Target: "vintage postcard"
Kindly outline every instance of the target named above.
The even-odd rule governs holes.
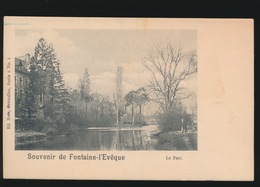
[[[142,18],[80,18],[36,17],[4,17],[4,79],[3,118],[4,178],[33,179],[62,179],[137,180],[239,180],[254,181],[254,160],[253,153],[254,128],[253,113],[254,109],[253,86],[254,70],[253,19],[198,19]]]

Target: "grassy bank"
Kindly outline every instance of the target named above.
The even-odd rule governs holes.
[[[24,145],[34,143],[36,142],[45,140],[47,136],[46,133],[31,131],[16,131],[15,135],[15,139],[16,145]]]
[[[156,147],[157,150],[197,150],[197,132],[195,131],[190,131],[185,133],[175,132],[163,132],[159,134],[156,138],[158,141],[158,143]]]

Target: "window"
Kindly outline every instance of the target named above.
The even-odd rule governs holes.
[[[16,88],[15,90],[15,99],[17,99],[18,94],[18,90]]]
[[[20,59],[19,68],[20,71],[21,69],[22,63]]]
[[[17,84],[17,77],[15,75],[15,87]]]
[[[25,78],[24,81],[25,81],[24,85],[27,86],[28,84],[28,79]]]
[[[23,90],[20,90],[20,100],[22,98],[23,94]]]
[[[42,104],[43,100],[43,94],[40,94],[40,101]]]
[[[21,76],[20,79],[20,86],[23,86],[23,80]]]

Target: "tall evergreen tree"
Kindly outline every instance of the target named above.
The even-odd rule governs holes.
[[[62,78],[61,74],[58,80],[54,86],[55,88],[56,93],[54,99],[55,99],[54,102],[55,104],[53,108],[54,110],[55,120],[59,123],[65,123],[66,119],[69,119],[65,117],[71,115],[71,108],[69,94],[68,90],[63,79]]]
[[[93,98],[90,93],[90,83],[89,74],[87,68],[85,68],[84,76],[82,80],[80,80],[80,86],[79,84],[80,89],[81,101],[82,99],[85,103],[85,116],[87,119],[88,108],[88,104],[92,99]]]
[[[41,38],[35,48],[34,55],[31,59],[31,64],[36,66],[38,75],[39,75],[38,84],[37,94],[39,95],[43,95],[44,96],[43,101],[44,117],[48,117],[52,119],[53,120],[55,120],[55,112],[59,104],[59,92],[56,86],[62,79],[59,67],[59,62],[55,53],[54,48],[52,44],[48,44],[44,38]]]

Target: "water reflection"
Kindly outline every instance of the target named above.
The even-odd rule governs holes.
[[[152,150],[154,146],[153,144],[145,134],[144,131],[135,129],[131,130],[121,129],[112,129],[108,130],[100,129],[85,130],[75,131],[63,136],[58,136],[54,138],[48,139],[43,142],[39,142],[33,144],[16,147],[16,149],[25,150]]]

